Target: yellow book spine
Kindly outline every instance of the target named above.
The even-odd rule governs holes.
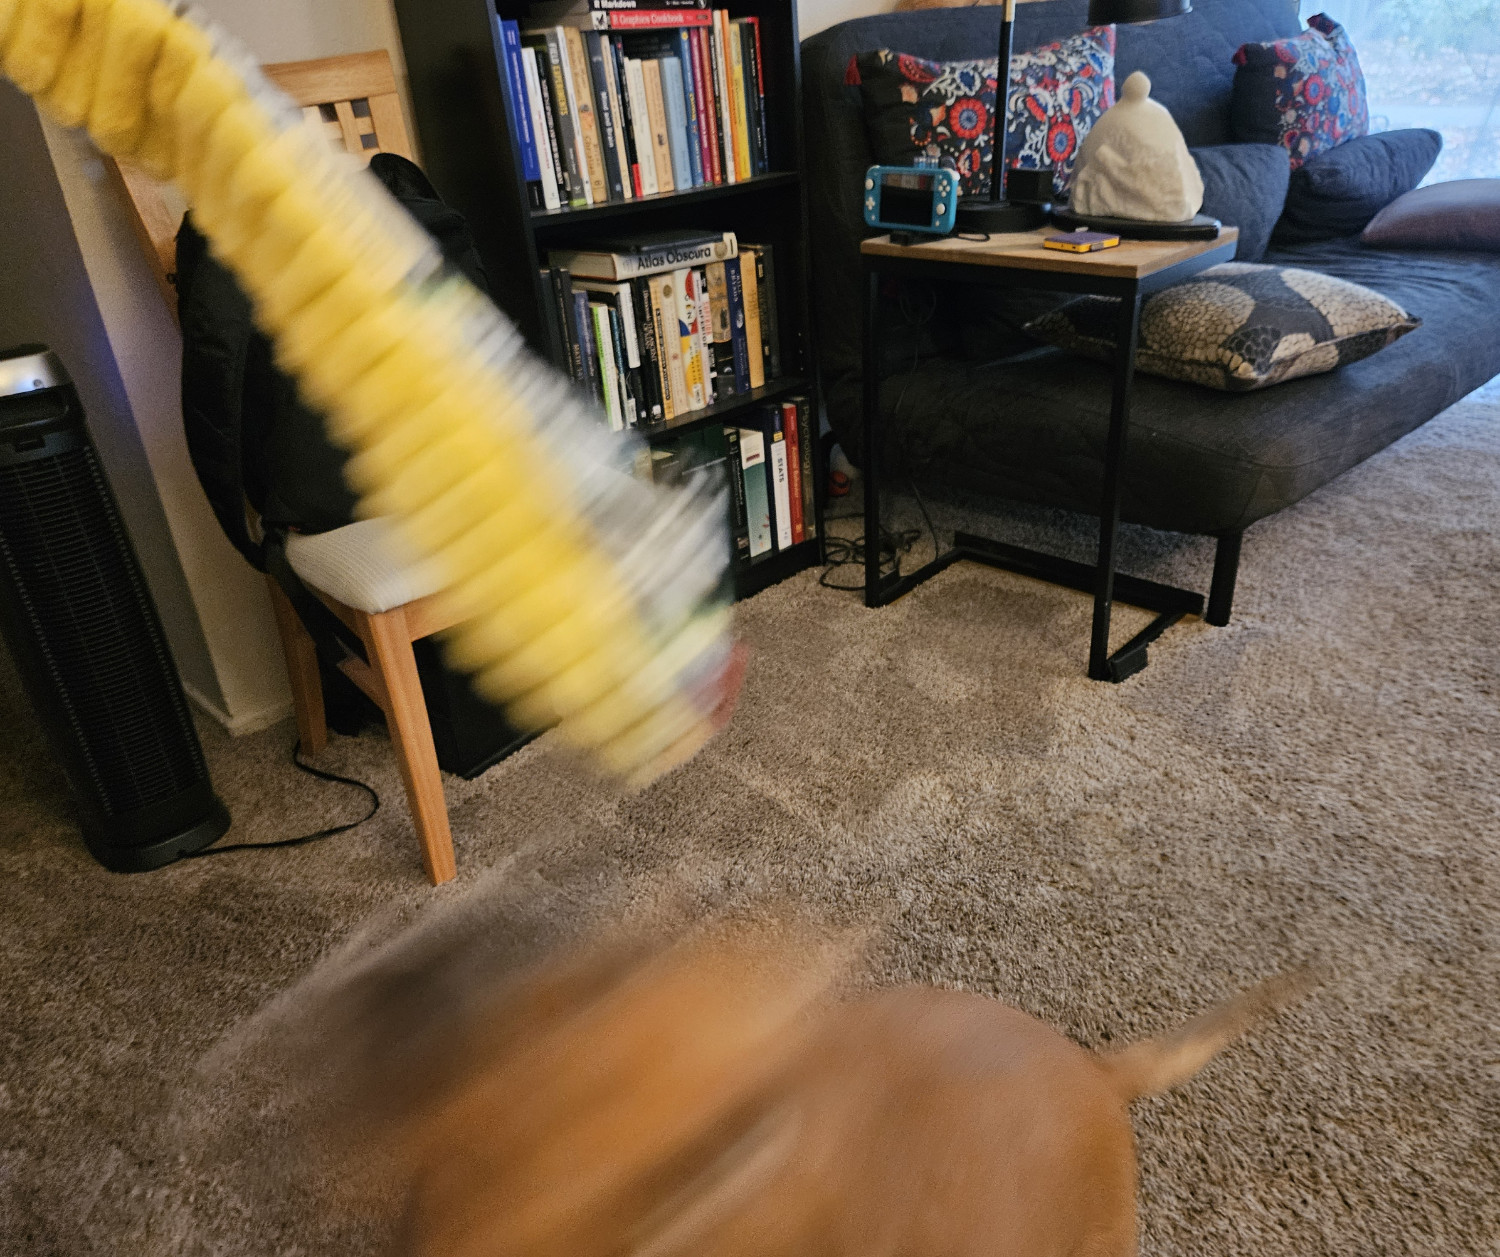
[[[598,121],[593,101],[589,60],[578,29],[568,26],[563,27],[574,89],[576,112],[575,121],[580,127],[590,184],[590,193],[594,203],[603,203],[609,199],[609,189]]]
[[[740,267],[751,388],[759,388],[765,385],[764,363],[765,355],[760,315],[759,293],[754,254],[747,251],[741,251],[738,257],[729,261],[726,265],[736,265]]]
[[[746,86],[743,70],[743,55],[740,25],[730,22],[728,26],[729,47],[728,56],[731,85],[731,95],[735,126],[734,137],[735,164],[738,178],[743,179],[750,177],[753,172],[749,143],[749,117],[747,105]]]

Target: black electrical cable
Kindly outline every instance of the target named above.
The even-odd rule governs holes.
[[[824,588],[847,592],[862,592],[865,587],[863,582],[856,585],[835,584],[829,579],[834,572],[845,566],[864,566],[866,549],[864,537],[852,539],[828,536],[825,541],[826,566],[819,578],[819,584]],[[880,559],[883,574],[898,570],[899,557],[908,552],[921,536],[920,530],[913,529],[894,534],[888,531],[882,531]]]
[[[302,772],[327,782],[352,786],[367,793],[372,802],[369,811],[357,820],[294,838],[260,843],[242,843],[212,847],[187,854],[189,858],[200,858],[243,851],[294,847],[307,844],[350,831],[372,819],[381,808],[381,800],[374,788],[361,781],[322,770],[304,762],[301,758],[301,747],[299,738],[292,749],[291,762]]]

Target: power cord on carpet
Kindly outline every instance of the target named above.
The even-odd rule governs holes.
[[[292,749],[291,758],[293,765],[306,774],[327,782],[352,786],[367,793],[372,803],[368,812],[357,820],[294,838],[260,843],[242,843],[212,847],[187,854],[188,858],[201,858],[243,851],[294,847],[307,844],[350,831],[372,819],[381,808],[381,800],[374,788],[361,781],[322,770],[304,762],[301,758],[301,746],[299,738]]]
[[[825,567],[819,578],[820,587],[845,592],[862,592],[865,587],[863,582],[853,585],[838,584],[829,579],[835,571],[847,566],[857,566],[862,568],[866,560],[866,546],[864,536],[852,539],[829,536],[825,539]],[[886,530],[882,530],[880,558],[882,574],[899,571],[899,558],[909,551],[921,537],[920,530],[910,529],[894,534]],[[852,514],[830,518],[853,518]]]

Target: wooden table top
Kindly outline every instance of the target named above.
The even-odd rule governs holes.
[[[1140,279],[1239,239],[1238,227],[1224,227],[1216,240],[1162,242],[1123,240],[1119,247],[1088,254],[1080,254],[1043,248],[1041,241],[1048,236],[1062,234],[1056,227],[1029,232],[993,235],[986,241],[949,237],[907,246],[893,244],[888,235],[864,240],[861,251],[865,254],[915,260],[1091,275],[1111,278]]]

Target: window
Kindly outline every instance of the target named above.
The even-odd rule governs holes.
[[[1500,0],[1344,0],[1334,9],[1330,0],[1329,15],[1343,24],[1353,40],[1367,80],[1372,132],[1424,126],[1444,135],[1444,150],[1427,181],[1500,176]]]

